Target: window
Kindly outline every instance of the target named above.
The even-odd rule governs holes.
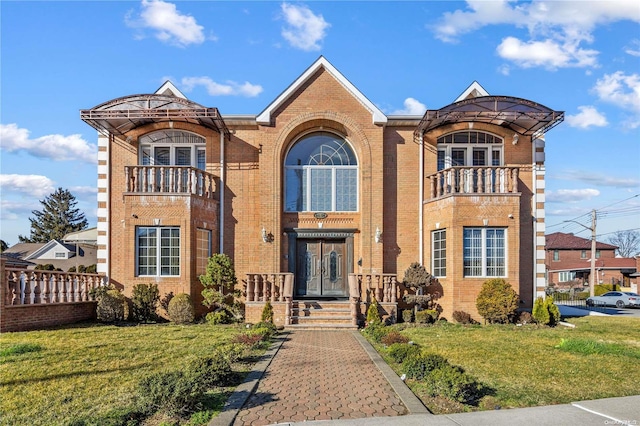
[[[576,274],[575,272],[559,272],[559,276],[558,281],[561,283],[565,282],[569,282],[575,280]]]
[[[553,251],[553,261],[558,261],[560,260],[560,256],[559,249],[558,251],[557,249]]]
[[[432,232],[432,254],[433,262],[432,269],[434,277],[446,277],[446,230],[438,230]]]
[[[449,167],[464,166],[498,166],[502,165],[502,161],[503,139],[497,136],[488,133],[476,131],[463,131],[442,136],[437,139],[438,153],[438,170],[442,170]]]
[[[137,276],[180,276],[180,228],[176,227],[136,227],[136,252]]]
[[[170,130],[162,130],[145,135],[140,138],[140,165],[160,165],[191,166],[204,170],[206,166],[206,156],[205,139],[198,135],[182,131]]]
[[[596,250],[596,259],[599,259],[601,255],[601,254],[600,250]]]
[[[586,250],[582,250],[581,253],[581,259],[586,259],[587,257],[587,255]]]
[[[308,211],[320,212],[329,211],[357,211],[358,201],[358,169],[356,157],[349,144],[343,139],[336,135],[324,132],[310,134],[303,138],[292,147],[286,157],[285,164],[285,211],[295,212]]]
[[[67,253],[63,252],[56,252],[55,254],[55,258],[65,258],[66,260],[67,256]]]
[[[463,250],[464,276],[475,277],[502,277],[506,276],[506,229],[498,228],[465,228],[463,232]]]
[[[198,228],[196,232],[196,275],[202,275],[206,273],[206,268],[208,263],[208,259],[211,255],[211,232],[210,230]]]

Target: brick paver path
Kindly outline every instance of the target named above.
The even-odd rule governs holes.
[[[233,425],[265,425],[290,421],[343,419],[354,418],[406,415],[407,410],[377,367],[373,363],[351,331],[300,331],[291,332],[260,381],[256,390],[239,412]]]

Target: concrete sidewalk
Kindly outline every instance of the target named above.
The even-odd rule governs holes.
[[[443,426],[486,426],[541,425],[565,426],[582,425],[586,426],[619,425],[640,425],[640,396],[630,396],[626,397],[576,402],[570,404],[513,409],[442,415],[411,415],[389,418],[374,418],[326,421],[317,421],[293,423],[283,423],[287,425],[306,426],[331,424],[337,426],[381,426],[385,425],[412,426],[424,425]]]

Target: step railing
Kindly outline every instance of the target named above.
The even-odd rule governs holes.
[[[515,167],[450,167],[427,177],[430,183],[428,193],[428,199],[434,199],[453,194],[493,194],[518,193],[518,182],[519,168]]]
[[[272,273],[268,274],[248,273],[246,283],[246,301],[249,302],[285,302],[285,325],[291,325],[293,293],[293,273]]]
[[[370,297],[375,297],[378,302],[385,303],[397,303],[398,295],[398,283],[396,274],[350,274],[350,296],[358,298],[360,300],[364,299],[368,303]]]
[[[187,166],[155,166],[137,165],[135,166],[125,166],[125,177],[126,185],[125,192],[137,194],[189,194],[196,195],[211,199],[214,199],[216,187],[214,175],[198,168]]]

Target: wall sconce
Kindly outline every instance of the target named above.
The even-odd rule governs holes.
[[[381,242],[381,238],[382,234],[379,228],[377,226],[375,234],[374,239],[376,243],[380,243]]]
[[[516,133],[514,133],[512,140],[512,144],[514,145],[518,145],[517,144],[519,140],[519,135]]]
[[[261,231],[262,242],[263,241],[265,243],[269,242],[269,236],[265,228],[263,227]]]
[[[483,218],[483,224],[485,227],[488,226],[489,222],[489,220],[485,218],[484,220]]]

